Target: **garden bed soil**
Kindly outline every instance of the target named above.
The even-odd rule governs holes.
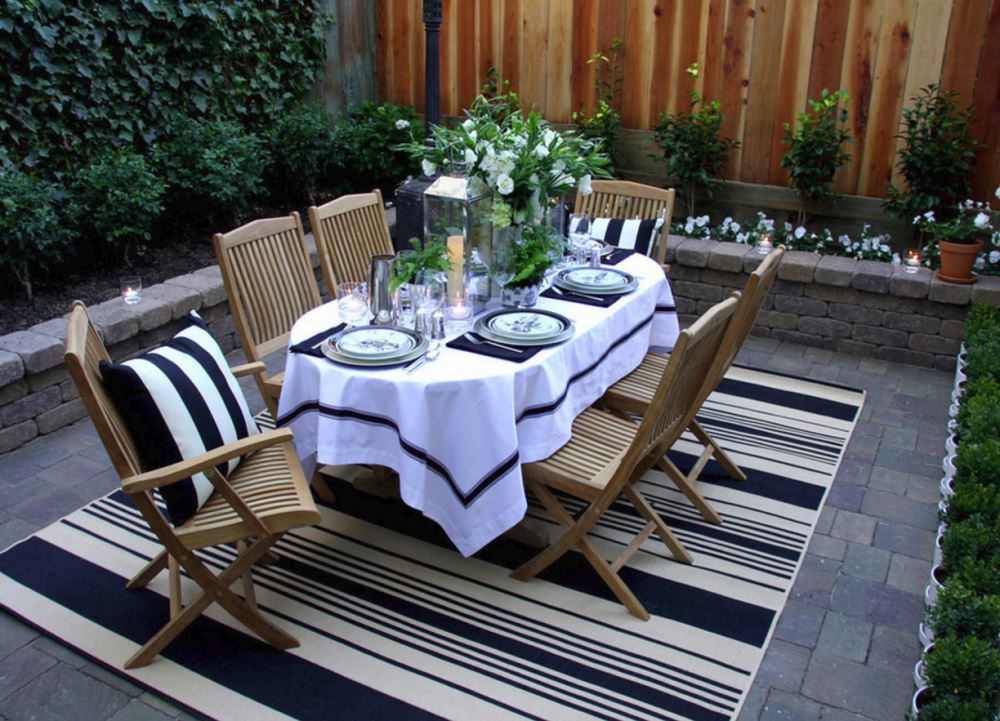
[[[0,335],[26,329],[33,325],[68,314],[72,301],[79,299],[90,305],[111,299],[119,294],[120,276],[132,274],[141,276],[143,284],[147,287],[216,263],[214,248],[208,238],[178,242],[162,247],[150,248],[136,258],[131,269],[122,267],[93,269],[60,278],[50,278],[37,284],[33,301],[29,303],[23,294],[0,298]]]

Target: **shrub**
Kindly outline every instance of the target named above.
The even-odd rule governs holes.
[[[936,603],[930,610],[928,616],[937,638],[948,636],[959,638],[971,636],[991,643],[995,642],[1000,631],[1000,597],[993,595],[981,595],[966,586],[961,579],[953,579],[940,592]]]
[[[266,148],[258,136],[246,132],[238,123],[226,121],[201,122],[182,117],[171,140],[157,151],[157,155],[161,162],[168,189],[168,203],[172,209],[189,214],[206,216],[215,221],[232,222],[247,208],[248,204],[262,189],[263,170],[268,164]]]
[[[1000,331],[987,332],[984,328],[976,338],[976,342],[969,344],[966,358],[967,362],[966,372],[970,383],[978,381],[983,378],[991,378],[1000,382]]]
[[[1000,308],[984,303],[976,303],[969,311],[966,318],[966,327],[967,347],[973,347],[983,341],[1000,336]]]
[[[925,666],[928,682],[936,699],[954,696],[956,700],[964,702],[983,701],[992,710],[1000,699],[1000,654],[995,644],[973,637],[957,638],[948,636],[935,641],[934,651],[926,657]]]
[[[954,207],[970,193],[969,175],[975,160],[976,141],[971,133],[972,106],[961,112],[955,99],[956,93],[942,91],[939,86],[932,84],[922,89],[921,94],[911,98],[913,106],[902,110],[902,130],[896,137],[902,141],[899,153],[899,164],[905,183],[905,190],[889,185],[884,205],[888,212],[908,221],[929,210],[943,211]]]
[[[660,148],[667,167],[667,175],[676,180],[682,187],[688,215],[695,216],[695,201],[698,194],[703,192],[710,197],[718,183],[716,179],[725,165],[730,149],[739,147],[739,141],[720,137],[723,117],[718,100],[705,104],[697,90],[691,89],[690,94],[690,110],[686,113],[661,113],[659,122],[654,131],[654,140]],[[696,80],[699,74],[697,62],[686,68],[691,80]]]
[[[153,174],[145,158],[131,150],[122,150],[105,156],[82,169],[71,186],[70,216],[80,236],[91,242],[91,255],[99,261],[123,262],[127,266],[131,266],[131,249],[136,243],[149,242],[154,222],[163,210],[162,201],[166,185]]]
[[[318,103],[302,105],[278,118],[268,136],[268,143],[272,160],[268,173],[268,187],[273,195],[295,201],[308,200],[312,205],[317,202],[317,192],[328,186],[331,167],[344,164],[341,155],[343,151],[335,141],[335,125],[332,119]]]
[[[962,473],[956,474],[955,487],[955,494],[949,501],[943,520],[950,526],[964,521],[971,518],[978,517],[992,523],[1000,524],[1000,483],[984,484],[978,476],[968,472],[964,467]],[[1000,473],[1000,468],[993,472]]]
[[[978,484],[1000,486],[1000,439],[990,439],[978,441],[973,437],[959,444],[956,460],[957,472],[956,476],[960,479],[968,479],[971,486],[973,481]]]
[[[991,708],[987,703],[979,699],[967,701],[959,699],[953,696],[947,696],[934,700],[920,710],[919,721],[985,721],[991,718]]]
[[[28,300],[33,300],[33,286],[37,273],[48,269],[69,255],[71,237],[63,225],[57,208],[63,194],[57,186],[26,173],[19,169],[0,169],[0,265],[7,267],[23,288]]]
[[[949,584],[955,577],[960,579],[979,592],[986,593],[995,593],[1000,591],[1000,549],[995,540],[996,532],[994,526],[978,516],[974,516],[950,526],[942,538],[941,547],[943,560],[942,564],[947,572]]]
[[[972,442],[1000,438],[1000,382],[990,375],[967,380],[957,419],[959,436],[964,440]]]
[[[325,55],[324,33],[328,20],[317,0],[294,2],[257,2],[253,0],[201,0],[197,2],[112,0],[85,2],[5,2],[0,23],[0,67],[4,67],[4,82],[0,82],[0,131],[14,161],[43,164],[46,175],[83,164],[89,155],[126,144],[144,149],[165,140],[177,114],[232,118],[251,128],[266,128],[311,87]]]
[[[798,114],[794,128],[790,123],[784,123],[785,136],[783,142],[789,146],[780,163],[789,173],[791,186],[800,196],[797,225],[805,224],[807,204],[819,202],[833,195],[829,190],[829,186],[839,169],[850,157],[843,149],[843,145],[851,139],[845,129],[848,115],[846,107],[849,101],[848,92],[839,90],[833,93],[823,88],[819,101],[808,100],[810,112]]]
[[[337,137],[341,147],[345,150],[343,162],[340,172],[351,178],[351,184],[355,187],[373,188],[378,186],[386,197],[391,197],[399,183],[418,169],[419,165],[402,146],[413,140],[416,115],[412,107],[389,103],[377,104],[367,100],[362,106],[351,112],[348,119],[338,129]]]

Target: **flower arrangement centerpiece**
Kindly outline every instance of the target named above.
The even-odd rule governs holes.
[[[913,222],[929,241],[930,249],[939,251],[941,266],[939,277],[950,282],[973,283],[976,279],[971,272],[988,238],[994,247],[1000,246],[1000,223],[997,219],[997,213],[991,209],[988,203],[967,199],[948,215],[930,210],[914,217]],[[1000,199],[1000,186],[995,193]],[[988,263],[994,258],[988,257],[984,262]]]
[[[502,96],[503,103],[479,95],[466,113],[466,120],[453,128],[433,127],[430,147],[419,143],[409,144],[410,151],[421,159],[424,174],[430,176],[441,170],[447,171],[451,163],[464,162],[471,183],[484,185],[492,194],[491,220],[495,229],[528,223],[541,223],[545,218],[549,200],[577,188],[587,195],[592,177],[607,177],[606,168],[610,162],[599,140],[589,140],[571,131],[557,132],[535,110],[525,115],[516,108],[511,111],[507,96]]]

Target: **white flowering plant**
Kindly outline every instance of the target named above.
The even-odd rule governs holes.
[[[860,235],[856,240],[845,234],[835,237],[828,228],[819,233],[809,231],[803,226],[793,226],[790,222],[778,223],[760,211],[755,222],[741,223],[727,216],[720,225],[711,225],[709,216],[689,217],[684,221],[672,224],[671,233],[692,237],[756,245],[762,234],[769,234],[774,245],[783,244],[787,249],[868,260],[890,261],[899,264],[899,256],[892,251],[890,245],[891,237],[887,234],[873,235],[868,224],[863,225]]]
[[[429,176],[439,171],[448,172],[450,164],[464,163],[471,181],[481,183],[492,192],[492,221],[495,227],[502,228],[513,224],[542,223],[548,208],[548,200],[575,189],[589,195],[591,177],[608,177],[609,157],[602,151],[600,142],[587,139],[571,131],[557,132],[539,113],[502,112],[496,103],[479,95],[466,113],[466,120],[454,128],[433,127],[431,146],[415,142],[406,145],[410,153],[421,161],[424,174]]]
[[[912,219],[914,224],[923,234],[927,241],[921,250],[925,266],[934,267],[939,266],[940,252],[938,241],[943,241],[965,244],[973,244],[981,240],[987,243],[984,252],[980,253],[975,263],[975,270],[981,275],[1000,275],[1000,213],[992,210],[988,203],[968,199],[957,206],[957,211],[950,218],[944,218],[933,210],[917,215]],[[995,196],[1000,200],[1000,187],[996,187]]]

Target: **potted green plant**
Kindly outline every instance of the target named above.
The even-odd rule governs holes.
[[[984,239],[991,237],[994,244],[1000,243],[1000,239],[994,231],[994,214],[987,203],[969,199],[958,205],[956,209],[947,215],[944,210],[930,210],[914,217],[913,222],[932,242],[936,242],[940,255],[941,266],[937,276],[949,282],[967,284],[976,282],[977,277],[972,274],[972,270],[980,253],[984,247]]]
[[[548,226],[537,224],[522,226],[520,238],[511,238],[509,243],[503,242],[494,245],[494,256],[493,260],[497,272],[504,272],[510,278],[503,283],[502,298],[503,306],[532,307],[537,302],[538,294],[546,273],[561,253],[561,240],[553,235],[551,230]],[[500,266],[505,266],[505,270],[501,271]]]

